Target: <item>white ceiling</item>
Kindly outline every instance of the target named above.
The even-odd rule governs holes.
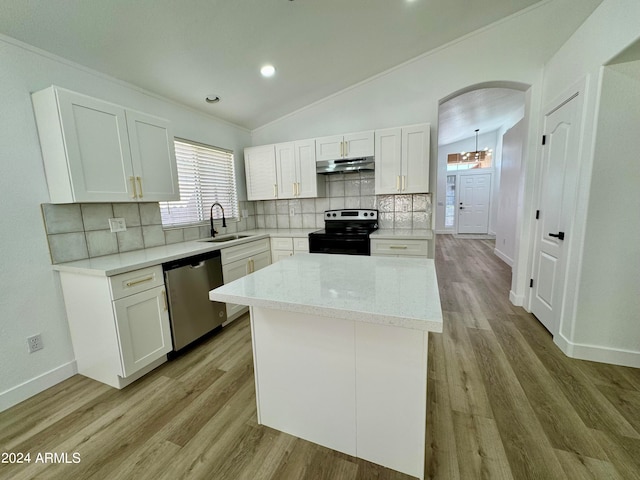
[[[248,0],[49,0],[35,3],[23,0],[2,0],[0,7],[0,32],[19,40],[158,94],[251,129],[258,127],[461,36],[535,4],[538,0]],[[277,67],[276,76],[267,80],[259,75],[259,67],[268,61]],[[218,94],[223,101],[215,105],[204,103],[207,94]]]
[[[480,134],[495,131],[514,118],[524,113],[525,99],[525,92],[506,88],[486,88],[468,92],[451,99],[440,105],[439,110],[438,145],[445,145],[475,136],[475,129],[480,129]]]

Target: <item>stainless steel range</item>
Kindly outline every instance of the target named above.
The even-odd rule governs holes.
[[[325,229],[309,233],[309,253],[349,254],[354,255],[370,255],[370,242],[369,235],[378,228],[378,210],[372,209],[343,209],[339,210],[328,210],[324,212]]]

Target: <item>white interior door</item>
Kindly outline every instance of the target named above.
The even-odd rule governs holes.
[[[536,236],[533,271],[533,290],[531,300],[531,311],[552,334],[557,333],[564,291],[566,254],[564,246],[575,208],[575,200],[577,181],[577,161],[579,145],[578,132],[578,101],[576,95],[545,117],[545,132],[546,140],[543,148],[542,169],[542,179]]]
[[[469,234],[484,234],[488,233],[488,226],[490,201],[491,173],[485,174],[475,174],[459,175],[458,233]]]

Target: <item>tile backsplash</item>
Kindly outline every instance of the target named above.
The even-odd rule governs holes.
[[[431,229],[431,194],[381,195],[375,195],[375,178],[373,172],[361,172],[357,173],[326,175],[326,198],[256,201],[256,220],[258,228],[324,228],[323,211],[331,209],[356,208],[376,208],[380,211],[379,224],[380,228],[416,229]]]
[[[52,262],[59,263],[136,250],[151,247],[208,237],[210,233],[208,225],[163,229],[158,203],[92,203],[90,204],[41,204],[42,211]],[[256,228],[256,222],[254,202],[240,202],[239,211],[247,210],[249,216],[238,221],[227,221],[227,229],[223,229],[216,220],[216,228],[221,234],[247,230]],[[108,219],[121,217],[125,219],[126,231],[114,233],[110,231]]]
[[[41,204],[42,211],[52,262],[59,263],[90,258],[203,238],[210,236],[208,225],[163,229],[158,203],[89,203],[85,204]],[[414,229],[431,229],[432,206],[430,194],[375,195],[375,178],[373,172],[326,175],[326,197],[306,199],[274,200],[251,202],[240,202],[239,211],[247,210],[248,216],[235,221],[228,221],[224,230],[216,220],[216,228],[221,234],[238,232],[257,228],[282,229],[309,228],[324,228],[323,211],[331,209],[356,208],[376,208],[380,211],[379,228]],[[111,233],[109,227],[109,218],[124,218],[127,228],[124,232]]]

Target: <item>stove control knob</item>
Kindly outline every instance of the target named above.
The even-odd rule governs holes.
[[[333,213],[332,216],[335,217],[336,217],[336,213]]]

